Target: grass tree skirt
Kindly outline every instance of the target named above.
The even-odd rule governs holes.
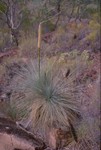
[[[26,149],[35,150],[44,150],[46,147],[43,141],[35,136],[31,133],[27,131],[23,128],[16,124],[17,123],[6,118],[0,118],[0,149],[3,150],[28,150]]]

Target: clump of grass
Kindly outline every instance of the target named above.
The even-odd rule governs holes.
[[[13,82],[12,80],[12,85],[11,87],[13,91],[13,93],[23,93],[25,97],[21,97],[19,96],[15,101],[14,98],[11,101],[11,105],[16,107],[20,112],[25,112],[25,118],[29,116],[29,124],[31,124],[32,125],[34,130],[41,130],[44,132],[42,133],[47,132],[48,129],[55,128],[69,127],[70,126],[69,121],[73,122],[78,116],[79,112],[78,106],[77,104],[75,94],[76,96],[76,90],[74,87],[72,80],[72,76],[71,76],[67,78],[69,79],[65,80],[61,77],[61,72],[55,65],[55,69],[53,66],[49,68],[41,63],[41,66],[40,75],[39,77],[38,66],[33,62],[31,62],[27,67],[23,67],[21,72],[17,74],[19,75],[17,77]]]

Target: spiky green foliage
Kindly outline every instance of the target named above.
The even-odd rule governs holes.
[[[72,76],[68,77],[68,79],[64,79],[61,74],[61,70],[60,72],[59,69],[52,67],[48,68],[49,66],[42,65],[41,67],[40,74],[40,78],[39,75],[38,70],[36,66],[32,61],[27,67],[22,68],[22,72],[18,73],[18,77],[13,82],[12,86],[13,92],[22,93],[24,93],[24,97],[20,97],[15,100],[14,101],[14,96],[10,103],[15,106],[20,112],[24,111],[26,118],[28,115],[29,119],[29,123],[33,125],[34,130],[37,129],[42,129],[43,131],[47,131],[47,129],[52,128],[68,127],[69,125],[69,120],[72,122],[77,116],[79,112],[77,105],[76,98],[75,96],[77,91],[76,90],[74,85],[72,81]]]

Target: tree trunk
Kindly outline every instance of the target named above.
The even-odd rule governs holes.
[[[11,29],[11,44],[12,44],[18,47],[19,44],[18,39],[18,31],[15,29]]]

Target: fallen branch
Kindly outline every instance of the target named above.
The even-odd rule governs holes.
[[[45,143],[40,139],[37,137],[32,133],[28,131],[22,127],[20,127],[17,123],[13,121],[8,119],[9,118],[4,118],[0,117],[0,133],[5,133],[9,135],[13,135],[17,137],[22,140],[25,140],[30,143],[35,147],[35,150],[44,150],[46,147]]]

